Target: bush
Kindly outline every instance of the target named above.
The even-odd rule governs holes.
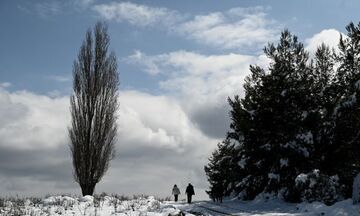
[[[334,203],[343,199],[343,190],[344,186],[339,183],[339,178],[337,175],[331,176],[326,175],[321,173],[316,169],[311,172],[306,174],[303,173],[297,176],[295,180],[295,187],[297,191],[299,191],[302,201],[306,201],[310,202],[317,201],[323,201],[326,205],[330,205]]]

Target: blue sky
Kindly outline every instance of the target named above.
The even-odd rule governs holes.
[[[0,37],[2,48],[0,52],[1,76],[1,81],[13,83],[12,89],[28,89],[42,94],[53,90],[68,92],[63,83],[59,83],[48,78],[53,76],[70,77],[72,68],[72,63],[76,56],[79,47],[84,36],[84,32],[98,20],[104,20],[100,15],[91,9],[91,5],[81,6],[80,1],[33,1],[17,0],[0,2],[1,25],[3,29]],[[133,4],[144,5],[151,7],[166,8],[177,11],[181,14],[190,18],[197,15],[202,15],[217,11],[221,12],[236,7],[246,7],[263,6],[267,14],[266,19],[271,19],[278,23],[280,27],[288,28],[302,39],[310,37],[323,29],[333,28],[344,32],[344,26],[351,21],[357,21],[357,12],[360,8],[360,4],[356,1],[252,1],[200,1],[195,4],[191,1],[132,1]],[[215,54],[232,52],[252,54],[254,50],[232,49],[221,49],[221,47],[212,47],[207,44],[201,44],[165,30],[160,27],[142,27],[134,26],[125,21],[121,22],[109,21],[109,29],[111,37],[111,46],[119,58],[119,67],[123,88],[143,88],[156,93],[158,89],[156,83],[159,78],[144,75],[136,68],[122,62],[121,59],[131,55],[134,50],[140,50],[148,54],[159,54],[179,50],[195,51],[205,54]],[[93,1],[93,5],[111,3],[111,1]]]
[[[238,0],[210,1],[172,1],[166,0],[148,1],[52,0],[42,1],[10,0],[0,2],[0,111],[0,187],[0,192],[12,194],[37,194],[79,192],[77,185],[73,182],[68,146],[67,128],[69,124],[69,96],[71,92],[72,66],[87,29],[92,27],[97,21],[107,21],[111,41],[110,46],[117,56],[121,83],[118,139],[117,146],[118,156],[113,162],[108,174],[97,188],[97,192],[103,191],[130,194],[148,193],[163,196],[169,195],[171,186],[176,183],[182,187],[191,181],[200,192],[199,198],[204,198],[207,185],[203,168],[211,152],[224,137],[229,125],[227,98],[236,94],[243,95],[242,85],[251,63],[266,67],[269,61],[261,52],[267,42],[276,42],[281,31],[286,28],[298,36],[311,54],[322,41],[335,48],[341,32],[345,32],[345,26],[351,21],[357,23],[360,4],[357,0],[331,1],[327,0],[275,1]]]

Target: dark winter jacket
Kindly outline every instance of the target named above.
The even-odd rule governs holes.
[[[185,191],[186,194],[192,196],[190,195],[195,195],[193,186],[190,184],[189,184],[186,189],[186,193]]]

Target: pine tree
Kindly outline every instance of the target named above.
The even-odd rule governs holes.
[[[339,174],[341,182],[346,186],[345,191],[345,197],[351,197],[351,187],[353,179],[360,170],[360,157],[359,159],[360,150],[360,80],[360,23],[356,26],[351,22],[346,28],[348,32],[346,39],[342,37],[339,44],[340,52],[338,59],[340,65],[337,71],[335,85],[337,93],[337,105],[334,111],[335,115],[335,126],[332,157],[333,163],[329,165],[333,166],[333,171]]]
[[[360,22],[357,27],[351,22],[346,28],[349,36],[340,39],[338,54],[322,43],[311,60],[302,43],[287,30],[282,33],[278,45],[270,44],[263,49],[270,61],[270,66],[266,69],[256,66],[250,66],[250,75],[246,77],[244,86],[245,94],[244,99],[237,96],[227,99],[231,108],[230,115],[231,120],[230,129],[224,142],[218,145],[218,149],[213,154],[208,165],[205,169],[211,184],[209,193],[217,189],[220,181],[222,187],[226,187],[225,194],[232,194],[244,199],[252,199],[262,192],[271,193],[283,196],[287,201],[316,200],[331,204],[340,199],[351,197],[352,180],[360,170]],[[299,182],[299,177],[307,176],[308,180]],[[222,176],[227,173],[226,177]]]
[[[245,199],[252,199],[261,192],[268,192],[282,195],[289,200],[298,200],[299,198],[294,188],[294,182],[297,175],[301,173],[310,171],[310,157],[314,151],[314,141],[313,133],[315,129],[311,127],[312,123],[317,120],[317,109],[316,98],[313,93],[316,76],[308,62],[308,53],[304,50],[304,46],[286,29],[281,35],[278,45],[270,44],[263,50],[271,61],[268,71],[255,65],[250,67],[251,74],[246,78],[244,87],[246,96],[241,100],[237,95],[233,99],[229,99],[231,123],[228,138],[241,144],[236,157],[239,172],[233,190]]]
[[[312,157],[313,162],[312,167],[328,174],[332,174],[331,167],[328,165],[331,160],[332,145],[334,129],[334,119],[333,112],[336,105],[337,98],[337,94],[333,84],[335,77],[334,65],[336,64],[334,51],[331,51],[329,47],[322,43],[318,48],[315,54],[313,69],[315,77],[312,91],[315,97],[316,104],[314,121],[309,122],[308,126],[311,127],[314,132],[314,154]]]
[[[291,188],[294,184],[294,179],[300,172],[307,171],[308,167],[308,159],[312,151],[313,146],[313,135],[305,123],[309,118],[308,109],[315,106],[313,98],[309,91],[313,82],[312,72],[307,63],[308,59],[308,53],[304,50],[304,46],[289,31],[285,30],[281,35],[279,45],[269,44],[264,50],[265,54],[270,58],[271,63],[267,73],[261,68],[254,66],[250,68],[251,74],[247,79],[244,87],[246,95],[240,106],[243,110],[239,116],[244,116],[238,120],[245,119],[245,122],[232,123],[235,125],[246,125],[240,129],[244,134],[244,138],[245,154],[249,161],[247,169],[251,172],[249,179],[260,187],[255,193],[262,191],[273,193],[280,193],[290,199],[296,199],[291,197],[292,193]],[[229,104],[233,107],[236,103],[236,100]],[[232,117],[233,121],[238,119]]]
[[[265,190],[271,192],[279,192],[288,199],[295,199],[292,189],[294,178],[300,172],[306,171],[308,167],[309,158],[313,150],[313,134],[306,124],[312,116],[312,110],[315,105],[311,92],[314,77],[311,70],[307,64],[309,54],[305,51],[302,43],[298,42],[297,37],[292,35],[288,31],[284,31],[281,36],[279,44],[276,47],[272,44],[265,48],[265,52],[272,61],[269,68],[270,74],[267,76],[266,83],[263,84],[264,90],[268,95],[262,96],[265,98],[264,109],[268,110],[262,118],[266,120],[264,128],[269,130],[268,142],[271,147],[272,157],[269,162],[270,166],[268,172],[270,174],[275,174],[276,178],[269,178],[271,184]]]

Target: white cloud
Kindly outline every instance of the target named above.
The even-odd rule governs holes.
[[[155,7],[127,2],[110,2],[112,3],[94,5],[93,10],[97,12],[100,16],[108,20],[114,20],[118,22],[127,22],[133,25],[142,27],[147,26],[160,26],[164,27],[166,31],[177,34],[189,39],[194,40],[199,43],[225,49],[254,48],[258,48],[262,46],[267,42],[272,40],[278,35],[280,28],[279,24],[267,17],[266,8],[262,7],[240,8],[233,8],[227,11],[221,12],[214,12],[202,15],[196,15],[190,19],[188,15],[181,14],[177,11],[161,7]]]
[[[261,7],[256,7],[252,8],[233,8],[225,12],[216,12],[204,15],[197,15],[191,20],[183,23],[177,28],[177,32],[184,36],[197,41],[197,42],[222,48],[228,49],[248,47],[246,48],[254,47],[258,48],[266,43],[275,39],[278,34],[280,29],[278,24],[274,21],[268,18],[265,9]]]
[[[102,17],[109,20],[114,20],[118,22],[127,22],[133,25],[140,26],[154,26],[159,24],[163,24],[168,26],[177,22],[180,18],[179,14],[175,11],[170,10],[166,8],[160,7],[152,7],[144,5],[137,4],[129,2],[110,2],[112,3],[94,5],[93,10],[95,11]]]
[[[161,82],[160,86],[168,90],[175,92],[181,92],[182,96],[189,99],[193,98],[197,103],[212,102],[219,102],[219,100],[226,100],[226,96],[232,96],[234,92],[240,90],[239,86],[243,81],[244,78],[248,73],[249,64],[255,63],[256,58],[249,56],[230,53],[225,55],[210,55],[208,56],[190,52],[181,51],[179,52],[174,52],[164,56],[161,63],[169,67],[173,68],[173,74],[168,79]]]
[[[51,97],[43,95],[39,95],[26,91],[10,92],[0,88],[0,113],[3,117],[0,121],[0,146],[18,149],[24,149],[55,148],[68,142],[67,132],[67,128],[70,123],[69,104],[69,97]],[[163,96],[154,96],[149,94],[136,91],[124,91],[120,93],[121,105],[119,111],[119,137],[120,143],[129,143],[144,145],[148,145],[152,147],[165,148],[180,152],[194,141],[201,139],[206,140],[207,138],[193,126],[187,115],[176,100]]]
[[[69,122],[68,101],[68,97],[51,98],[34,94],[26,91],[10,92],[0,89],[0,113],[2,117],[0,127],[0,146],[17,149],[31,149],[54,148],[65,143],[67,138],[67,123]]]
[[[140,65],[144,71],[150,74],[157,74],[162,73],[166,78],[160,82],[160,86],[168,90],[176,92],[187,98],[191,96],[196,100],[201,100],[198,102],[209,101],[209,97],[216,98],[219,96],[224,97],[231,96],[234,91],[239,91],[244,78],[249,72],[249,64],[259,64],[263,66],[267,66],[268,60],[264,55],[256,56],[244,55],[232,53],[221,55],[205,55],[193,52],[181,51],[172,52],[158,55],[150,56],[137,50],[134,54],[126,59],[131,59],[130,63],[134,63]]]
[[[306,45],[306,50],[310,52],[311,56],[312,54],[313,56],[316,51],[318,46],[319,46],[323,43],[327,45],[331,48],[333,48],[336,50],[338,50],[338,44],[340,39],[340,35],[343,35],[341,36],[346,37],[346,35],[335,29],[326,29],[314,35],[310,38],[306,39],[305,43]]]
[[[180,152],[195,140],[200,141],[197,139],[205,139],[205,137],[194,127],[186,114],[176,101],[165,96],[152,96],[152,95],[135,91],[127,91],[120,94],[121,107],[120,108],[119,133],[122,141],[126,143],[142,144],[154,147],[169,148]]]
[[[155,75],[159,73],[160,71],[160,70],[157,65],[157,59],[147,55],[138,50],[135,50],[133,55],[131,55],[124,59],[127,62],[133,64],[137,64],[142,65],[144,70],[149,74],[151,75]]]
[[[222,55],[205,55],[193,52],[183,51],[174,52],[151,56],[145,54],[139,51],[135,51],[135,53],[128,58],[134,60],[128,62],[138,64],[144,71],[153,75],[160,73],[162,78],[159,83],[160,87],[181,101],[181,105],[185,111],[195,124],[206,134],[213,137],[224,137],[229,125],[227,97],[232,97],[237,94],[243,96],[243,91],[242,86],[244,82],[244,78],[249,74],[249,64],[255,64],[267,67],[268,60],[264,55],[256,56],[244,55],[231,53]]]

